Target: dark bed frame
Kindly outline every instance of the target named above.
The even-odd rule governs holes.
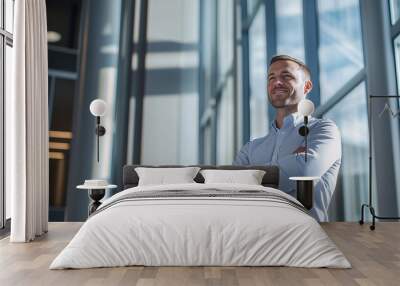
[[[150,165],[126,165],[123,169],[123,189],[135,187],[138,185],[139,178],[135,170],[136,167],[166,168],[189,167],[195,166],[204,169],[232,170],[246,170],[251,169],[262,170],[267,171],[262,180],[262,185],[267,187],[278,188],[279,182],[279,168],[276,166],[243,166],[223,165],[219,166],[207,165],[192,165],[188,166],[176,165],[162,165],[158,166]],[[204,178],[199,172],[194,179],[196,183],[204,183]]]

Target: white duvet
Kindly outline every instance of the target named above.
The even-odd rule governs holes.
[[[297,208],[287,204],[259,198],[211,197],[153,198],[149,199],[127,200],[112,204],[120,198],[134,192],[177,190],[201,190],[212,188],[229,191],[250,190],[260,190],[281,196],[295,203],[299,204],[294,198],[276,189],[251,185],[225,184],[195,184],[189,184],[137,187],[123,191],[106,200],[101,206],[103,210],[92,216],[86,221],[72,240],[50,265],[50,269],[106,267],[136,265],[155,266],[278,266],[351,268],[350,264],[344,256],[314,219]]]

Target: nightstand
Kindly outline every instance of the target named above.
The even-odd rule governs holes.
[[[306,209],[310,210],[313,206],[313,188],[314,180],[321,179],[318,177],[310,177],[302,176],[298,177],[290,177],[289,179],[297,182],[297,200],[303,204]]]
[[[118,186],[114,185],[107,184],[107,181],[103,180],[85,180],[85,183],[76,187],[78,189],[84,189],[88,190],[88,194],[90,199],[91,199],[91,202],[88,207],[88,215],[90,216],[101,204],[100,200],[104,197],[106,189],[110,189],[115,188]]]

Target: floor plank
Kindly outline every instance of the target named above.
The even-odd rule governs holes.
[[[376,285],[399,285],[398,278],[400,271],[400,223],[394,222],[379,222],[375,231],[370,231],[368,225],[361,226],[356,223],[338,223],[323,223],[322,226],[331,238],[344,253],[352,264],[353,269],[315,269],[280,267],[128,267],[74,270],[65,270],[49,271],[48,267],[57,254],[63,249],[79,229],[82,223],[50,223],[49,230],[47,234],[31,243],[10,243],[8,238],[0,239],[0,285],[4,286],[9,285],[105,285],[167,286],[193,285],[197,286],[234,285],[240,286],[291,285],[359,285],[365,286]]]

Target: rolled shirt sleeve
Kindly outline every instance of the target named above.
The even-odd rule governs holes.
[[[314,204],[311,213],[320,221],[328,221],[327,211],[336,183],[336,176],[341,163],[341,140],[339,131],[335,124],[331,121],[324,121],[319,125],[310,130],[308,139],[307,162],[305,162],[305,153],[288,155],[278,160],[278,165],[280,169],[280,189],[288,193],[294,193],[295,185],[294,181],[288,179],[292,176],[316,176],[321,178],[314,182]],[[338,169],[334,172],[332,168]]]
[[[293,176],[315,176],[320,177],[328,171],[334,163],[336,161],[341,158],[341,142],[339,130],[333,122],[329,120],[325,120],[312,128],[308,136],[307,162],[305,162],[305,153],[295,154],[291,154],[277,160],[281,171],[284,172],[286,178]]]
[[[299,137],[298,129],[302,124],[298,122],[303,118],[296,118],[296,122],[287,121],[283,128],[279,129],[274,128],[264,137],[255,139],[245,144],[237,154],[233,164],[236,165],[273,165],[278,166],[280,171],[279,186],[280,190],[296,197],[296,182],[288,179],[289,177],[296,176],[315,176],[321,179],[314,181],[314,206],[310,213],[320,221],[328,220],[327,210],[332,196],[335,189],[337,177],[341,163],[341,154],[342,150],[340,133],[333,121],[325,119],[317,119],[313,118],[310,120],[308,140],[307,157],[307,162],[305,162],[305,153],[293,154],[295,150],[304,145],[304,138]]]

